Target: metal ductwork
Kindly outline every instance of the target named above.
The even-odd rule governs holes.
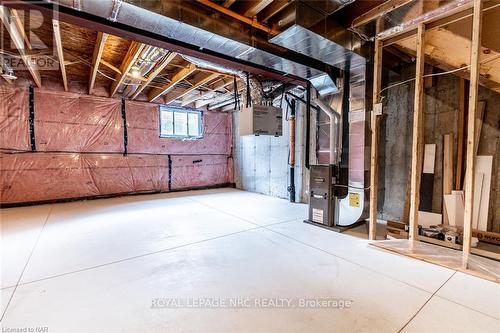
[[[327,17],[334,12],[326,12],[317,6],[312,5],[323,2],[297,0],[288,10],[292,11],[290,22],[282,27],[283,31],[269,40],[272,43],[315,59],[337,68],[345,69],[347,65],[351,69],[365,64],[365,58],[359,54],[367,55],[365,48],[363,48],[364,41],[355,34],[347,30]],[[336,3],[337,7],[329,6],[337,10],[354,1],[350,0],[339,0],[330,2]]]
[[[249,73],[242,72],[242,71],[227,67],[194,57],[182,55],[185,60],[194,64],[201,68],[213,70],[221,73],[225,73],[229,74],[236,75],[241,78],[245,83],[248,78],[248,85],[245,89],[249,88],[249,94],[251,97],[251,103],[259,104],[263,104],[265,95],[262,84],[257,76],[253,74]],[[212,110],[225,105],[226,104],[217,103],[208,107]],[[244,94],[245,99],[248,94]],[[246,99],[242,102],[246,104]]]
[[[337,166],[341,174],[347,171],[347,180],[345,184],[339,181],[336,187],[347,189],[341,194],[337,194],[335,198],[335,225],[341,227],[351,225],[367,217],[368,209],[368,193],[366,188],[368,165],[366,150],[369,141],[366,102],[369,91],[366,78],[366,59],[359,54],[362,41],[356,36],[342,27],[328,21],[328,16],[345,5],[353,1],[329,1],[330,11],[318,6],[321,2],[325,6],[325,1],[296,1],[290,10],[295,12],[289,14],[288,26],[284,25],[285,30],[270,40],[270,42],[303,54],[343,70],[346,81],[341,89],[327,90],[318,91],[321,97],[312,100],[321,110],[327,114],[330,120],[330,164]],[[352,205],[351,198],[356,198],[357,205]]]
[[[82,0],[78,1],[68,0],[55,0],[52,2],[115,22],[130,26],[175,40],[197,46],[201,50],[205,49],[237,59],[275,70],[286,75],[291,75],[309,80],[319,91],[335,89],[332,81],[326,72],[291,60],[215,33],[184,22],[185,20],[196,21],[196,25],[207,25],[206,21],[194,20],[192,16],[182,11],[183,1],[174,1],[171,6],[156,6],[145,2],[129,0],[142,6],[148,6],[152,8],[146,9],[121,0]],[[230,24],[223,25],[212,18],[209,27],[214,31],[220,31],[225,35],[234,35]],[[161,11],[161,15],[154,11]],[[243,34],[240,30],[239,38]],[[251,44],[251,37],[247,40]]]
[[[132,69],[136,74],[141,76],[146,77],[150,71],[154,69],[156,63],[169,54],[169,51],[159,48],[151,46],[148,46],[143,49],[138,59],[132,68]],[[122,92],[124,96],[129,96],[133,94],[137,89],[142,82],[139,78],[134,78],[133,76],[128,78],[124,81],[124,88],[122,88]]]

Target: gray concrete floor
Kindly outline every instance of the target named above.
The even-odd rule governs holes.
[[[441,267],[379,250],[368,245],[368,241],[348,234],[340,234],[303,223],[308,207],[267,196],[231,189],[127,197],[1,210],[1,305],[3,329],[47,327],[49,332],[373,332],[500,332],[500,285]]]

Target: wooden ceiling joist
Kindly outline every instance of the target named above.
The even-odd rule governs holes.
[[[444,70],[460,68],[469,63],[470,59],[471,40],[443,28],[440,28],[427,32],[425,51],[426,58],[429,63]],[[500,54],[485,47],[481,47],[480,62],[479,70],[480,76],[479,83],[484,86],[495,91],[500,92]],[[397,44],[410,54],[415,54],[416,47],[414,39],[406,39],[401,41]],[[458,76],[468,77],[468,71],[454,72]]]
[[[18,12],[16,9],[11,9],[11,16],[14,20],[19,32],[21,33],[23,38],[25,42],[26,47],[30,50],[32,50],[32,46],[30,41],[26,33],[25,34],[24,28],[23,21],[22,21]]]
[[[387,30],[377,35],[377,38],[383,40],[383,46],[385,47],[399,42],[406,39],[413,38],[417,31],[418,24],[422,23],[426,25],[426,31],[430,31],[465,19],[472,16],[472,10],[473,4],[472,0],[465,0],[459,7],[453,2],[439,8],[435,13],[431,12],[414,19],[401,25]],[[482,10],[484,12],[500,7],[500,2],[496,1],[486,1]]]
[[[237,0],[225,0],[223,4],[222,5],[223,7],[228,8]]]
[[[92,61],[92,67],[89,80],[89,94],[91,94],[93,89],[98,69],[99,65],[101,62],[102,55],[105,47],[106,41],[109,35],[105,33],[99,32],[98,31],[97,36],[96,43],[94,49]]]
[[[268,6],[260,12],[258,16],[260,21],[265,22],[288,6],[292,1],[288,0],[275,0]]]
[[[231,79],[226,81],[224,80],[210,88],[210,91],[203,93],[200,95],[191,97],[182,101],[182,106],[185,106],[194,102],[197,102],[195,107],[201,107],[207,105],[211,102],[210,96],[213,95],[214,91],[220,90],[232,84],[234,84],[234,80]]]
[[[110,97],[114,96],[118,90],[120,86],[124,81],[127,77],[127,75],[136,62],[143,50],[146,45],[144,44],[133,41],[130,46],[126,55],[120,67],[121,74],[117,74],[113,83],[111,89]]]
[[[153,80],[156,76],[157,77],[164,68],[169,65],[172,60],[177,56],[177,52],[170,52],[165,58],[158,63],[157,64],[154,70],[148,76],[146,81],[141,84],[132,96],[131,98],[132,100],[136,98]]]
[[[213,73],[203,78],[198,80],[195,82],[193,82],[192,86],[184,91],[182,93],[175,96],[168,96],[165,100],[165,104],[168,104],[175,100],[179,99],[193,91],[213,80],[219,77],[220,74],[216,73]]]
[[[30,56],[26,52],[24,45],[24,40],[22,36],[25,34],[24,30],[21,26],[22,31],[18,28],[14,20],[10,20],[11,15],[11,11],[6,7],[0,4],[0,18],[10,35],[11,39],[18,51],[25,65],[28,69],[35,83],[39,87],[41,87],[41,78],[40,74],[38,70],[33,64],[30,60]]]
[[[101,59],[99,63],[107,67],[118,74],[122,74],[122,71],[118,68],[114,66],[114,65],[103,59]]]
[[[272,29],[264,24],[261,23],[254,19],[248,18],[248,17],[235,12],[225,7],[219,5],[209,0],[195,0],[198,2],[214,10],[229,16],[234,19],[244,23],[267,33],[274,34],[278,33]]]
[[[352,23],[352,28],[356,28],[368,23],[387,13],[388,13],[413,1],[414,0],[389,0],[385,2],[368,11],[354,19]]]
[[[149,101],[151,102],[157,99],[157,98],[170,91],[180,82],[186,78],[190,75],[196,70],[196,66],[195,65],[190,63],[187,67],[180,70],[173,75],[171,82],[165,85],[160,89],[154,89],[149,95]]]
[[[258,0],[252,3],[251,3],[250,7],[245,10],[244,15],[249,17],[253,17],[257,15],[259,13],[265,8],[273,2],[273,0]]]
[[[58,60],[62,77],[64,89],[66,91],[68,91],[68,85],[65,65],[63,49],[61,35],[60,30],[59,21],[55,20],[52,20],[53,31],[54,35],[55,44],[57,52]]]

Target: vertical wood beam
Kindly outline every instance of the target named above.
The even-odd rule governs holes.
[[[64,56],[61,36],[59,23],[58,21],[53,19],[52,22],[54,37],[57,51],[58,59],[60,67],[63,83],[64,89],[66,91],[68,91],[68,85],[65,65],[64,60]]]
[[[464,189],[465,187],[465,203],[464,220],[463,249],[464,265],[466,265],[471,249],[472,224],[473,214],[474,175],[475,163],[474,158],[476,139],[476,117],[478,101],[478,83],[479,79],[481,38],[482,22],[482,0],[474,0],[473,15],[472,40],[470,60],[470,77],[469,100],[469,108],[467,130],[466,168]]]
[[[375,115],[375,104],[380,103],[381,99],[380,94],[382,78],[382,62],[383,48],[382,41],[376,39],[375,42],[374,65],[373,90],[373,105],[371,119],[371,124],[372,130],[371,135],[370,182],[370,195],[369,228],[369,240],[376,240],[377,216],[377,202],[378,198],[377,194],[378,190],[378,153],[379,133],[380,121],[379,116]]]
[[[421,22],[418,26],[416,38],[416,49],[417,53],[416,57],[416,70],[415,93],[414,108],[413,125],[412,148],[412,154],[410,187],[411,185],[410,202],[409,231],[409,236],[410,240],[417,240],[418,234],[418,214],[420,199],[420,185],[422,168],[423,150],[424,94],[424,82],[425,46],[425,25]]]
[[[98,31],[97,36],[96,43],[94,49],[92,61],[92,69],[90,74],[89,83],[89,94],[91,94],[93,89],[98,69],[105,46],[106,41],[109,35],[105,33],[99,32]]]

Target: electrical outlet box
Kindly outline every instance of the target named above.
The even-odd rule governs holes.
[[[376,116],[381,116],[383,113],[383,108],[382,103],[376,103],[375,105],[374,103],[373,111]]]

